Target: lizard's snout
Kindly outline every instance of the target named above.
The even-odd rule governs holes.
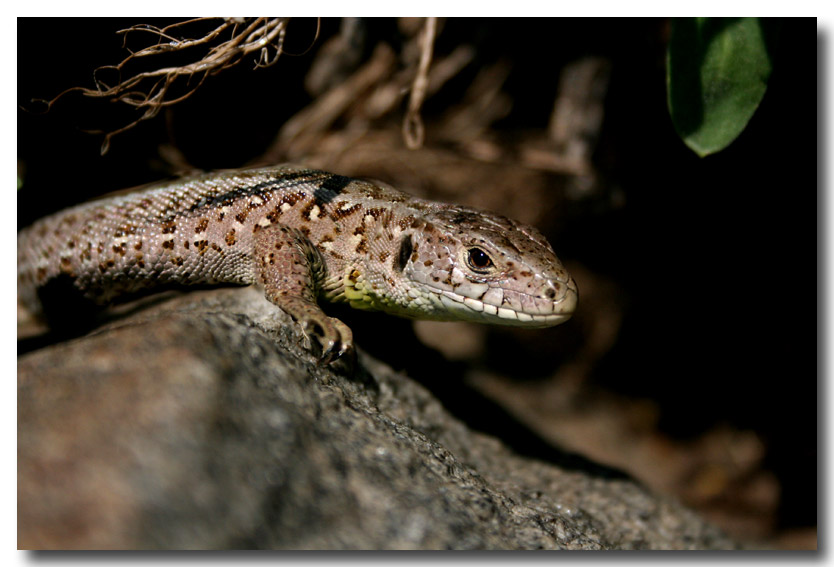
[[[567,282],[561,281],[550,281],[546,286],[545,295],[553,299],[553,313],[564,315],[568,317],[574,313],[577,307],[578,301],[578,288],[573,278],[570,276]]]

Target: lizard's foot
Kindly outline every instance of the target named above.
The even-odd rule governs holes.
[[[310,339],[314,349],[319,350],[320,364],[330,364],[349,352],[353,350],[353,339],[351,329],[340,320],[329,316],[320,311],[318,313],[309,312],[298,318],[299,323],[305,335]]]

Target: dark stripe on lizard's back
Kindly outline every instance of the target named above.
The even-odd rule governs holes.
[[[290,172],[276,172],[275,178],[255,184],[237,188],[227,192],[203,198],[186,209],[180,210],[173,210],[162,216],[157,222],[166,223],[183,216],[197,216],[203,213],[206,209],[211,210],[231,205],[239,200],[253,196],[261,196],[265,193],[275,189],[283,191],[307,184],[321,182],[312,192],[313,196],[326,202],[330,201],[350,183],[350,178],[315,170],[306,170]],[[335,181],[331,181],[332,178],[339,178]],[[326,185],[324,192],[321,188]]]

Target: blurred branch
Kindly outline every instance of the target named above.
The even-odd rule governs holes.
[[[431,63],[433,46],[436,33],[437,18],[427,17],[421,36],[421,54],[418,69],[412,85],[407,112],[403,122],[403,133],[406,145],[410,149],[415,149],[422,146],[424,138],[424,126],[419,111],[425,98],[428,82],[428,71]]]

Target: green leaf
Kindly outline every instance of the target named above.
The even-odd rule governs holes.
[[[772,66],[771,60],[779,25],[777,21],[754,18],[682,18],[673,20],[667,57],[667,93],[669,110],[676,130],[687,145],[701,157],[720,151],[730,144],[744,129],[764,96]]]

